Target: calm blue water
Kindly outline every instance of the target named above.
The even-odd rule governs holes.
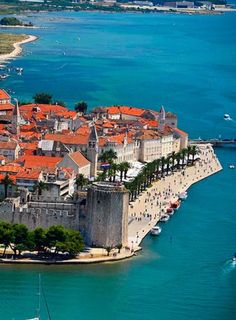
[[[14,61],[12,65],[25,67],[23,77],[13,76],[3,83],[3,87],[14,89],[19,100],[30,99],[35,92],[50,91],[56,99],[66,101],[71,109],[76,101],[83,99],[88,101],[90,107],[111,104],[128,104],[157,109],[163,104],[171,111],[178,113],[180,126],[194,137],[214,137],[220,134],[225,138],[236,137],[236,14],[213,16],[162,15],[79,13],[62,13],[58,14],[36,15],[29,18],[36,24],[48,27],[30,31],[40,37],[37,42],[25,46],[25,55]],[[155,319],[164,320],[229,320],[236,318],[236,268],[229,260],[236,249],[236,199],[235,194],[236,170],[229,170],[228,165],[236,161],[235,148],[228,147],[216,150],[224,167],[223,171],[192,187],[187,200],[173,218],[164,226],[161,236],[157,239],[147,237],[143,243],[143,250],[138,257],[122,263],[88,266],[52,267],[24,267],[0,266],[0,319],[22,319],[32,317],[36,304],[37,279],[38,273],[42,274],[44,288],[53,319],[113,320],[151,320]],[[229,113],[235,121],[227,122],[222,119],[223,113]]]

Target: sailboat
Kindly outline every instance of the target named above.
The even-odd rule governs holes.
[[[41,297],[42,295],[45,303],[45,304],[47,312],[48,318],[50,320],[51,320],[51,316],[50,315],[48,306],[45,295],[42,289],[41,280],[41,276],[39,273],[39,278],[38,291],[37,296],[38,294],[38,306],[36,310],[36,316],[33,318],[29,318],[25,320],[41,320],[40,314],[41,308]]]

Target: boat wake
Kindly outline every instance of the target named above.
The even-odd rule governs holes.
[[[224,265],[223,268],[223,274],[226,275],[230,273],[235,270],[236,270],[236,261],[234,261],[231,259],[229,260],[227,260]]]

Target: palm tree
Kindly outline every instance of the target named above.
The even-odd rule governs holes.
[[[105,152],[103,152],[99,155],[98,160],[102,162],[103,163],[109,162],[108,161],[108,155],[106,150]]]
[[[113,161],[117,159],[117,153],[112,149],[111,149],[107,151],[108,157],[108,161],[110,164],[114,162]]]
[[[123,162],[118,165],[118,169],[120,173],[120,180],[122,183],[123,177],[123,175],[126,168],[125,165],[125,163]]]
[[[198,151],[196,144],[195,146],[194,144],[191,148],[192,162],[192,166],[195,160],[195,155],[197,155]]]
[[[188,146],[187,149],[187,165],[188,165],[190,157],[192,151],[192,147],[190,146]]]
[[[186,148],[185,148],[181,150],[182,160],[182,169],[184,167],[185,163],[185,158],[187,154],[187,152],[188,152]]]
[[[168,156],[165,160],[165,161],[167,165],[166,172],[168,176],[170,168],[171,156]]]
[[[176,154],[174,150],[171,155],[172,164],[171,169],[172,173],[174,171],[176,156]]]
[[[119,165],[115,163],[112,163],[111,166],[113,177],[113,182],[115,182],[116,174],[117,170],[118,172],[119,166]]]
[[[96,180],[97,181],[105,181],[106,179],[107,173],[104,169],[104,171],[98,173]]]
[[[123,161],[124,169],[124,179],[128,178],[127,177],[127,173],[128,171],[131,167],[130,163],[126,161],[124,163]]]
[[[75,183],[78,191],[79,188],[79,186],[81,191],[83,189],[83,185],[84,186],[88,183],[88,179],[82,174],[78,174],[76,177]]]
[[[5,199],[7,198],[8,194],[8,190],[9,186],[15,185],[14,184],[14,183],[12,179],[10,178],[8,174],[6,174],[4,178],[1,180],[1,184],[5,185],[4,186],[4,195]]]
[[[157,159],[156,161],[155,159],[155,169],[156,179],[157,181],[159,176],[159,172],[161,161],[161,159]]]
[[[42,195],[42,193],[44,190],[48,190],[48,188],[47,184],[43,181],[38,181],[34,188],[36,191],[37,189],[38,195]]]
[[[181,168],[180,167],[180,163],[182,156],[181,157],[181,152],[178,152],[175,156],[175,158],[177,162],[177,169]]]
[[[112,180],[113,175],[113,171],[112,167],[110,167],[107,172],[107,178],[108,176],[110,183]]]
[[[163,177],[164,176],[165,164],[166,164],[165,157],[162,157],[161,160],[161,176]]]

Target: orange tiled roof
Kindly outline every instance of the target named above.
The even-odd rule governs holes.
[[[123,114],[135,116],[141,116],[145,111],[146,110],[138,108],[126,106],[111,106],[111,107],[106,107],[108,114]]]
[[[68,111],[68,109],[64,107],[59,105],[45,104],[29,104],[25,105],[21,105],[20,107],[20,111],[28,111],[32,112],[34,108],[39,108],[42,113],[46,113],[55,112],[55,113],[63,111]]]
[[[38,145],[38,142],[36,141],[34,142],[20,142],[19,144],[22,149],[32,150],[36,150]]]
[[[33,180],[37,180],[38,181],[41,171],[39,170],[27,170],[17,173],[16,178],[16,180],[21,179]]]
[[[8,111],[11,110],[9,111],[13,110],[14,106],[12,104],[8,103],[4,104],[0,104],[0,111]]]
[[[83,167],[88,165],[91,163],[82,155],[83,154],[79,151],[71,153],[70,152],[69,156],[79,167]]]
[[[172,129],[175,131],[173,132],[176,132],[180,135],[186,136],[189,135],[185,132],[177,128]]]
[[[24,170],[21,166],[13,164],[7,164],[9,165],[0,166],[0,172],[12,173],[16,173],[15,174],[22,171],[23,170]]]
[[[34,169],[39,168],[44,169],[46,170],[48,168],[55,168],[57,164],[58,163],[63,159],[59,157],[40,156],[30,155],[25,155],[16,160],[19,163],[23,163],[25,168],[30,168]]]
[[[10,99],[10,98],[9,94],[5,91],[6,90],[0,89],[0,99],[4,100],[2,99],[6,100],[4,99]]]
[[[18,143],[10,141],[4,142],[6,141],[0,141],[0,149],[9,149],[14,150],[16,148],[17,144]]]
[[[67,145],[87,145],[89,134],[85,135],[79,134],[81,135],[75,134],[66,134],[68,135],[60,134],[46,134],[45,136],[45,140],[50,140],[59,141]]]
[[[12,175],[9,175],[9,177],[13,182],[15,185],[16,181],[16,177]],[[0,174],[0,183],[1,185],[1,180],[5,178],[6,174]]]

